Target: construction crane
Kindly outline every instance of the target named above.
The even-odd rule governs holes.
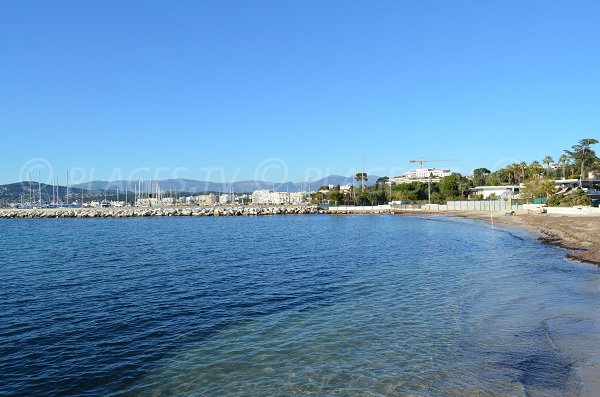
[[[423,165],[424,163],[441,162],[454,162],[458,160],[425,160],[421,159],[419,160],[409,160],[409,163],[413,164],[414,163],[420,163],[419,168],[423,169]]]

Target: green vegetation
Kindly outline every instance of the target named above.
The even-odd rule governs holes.
[[[596,139],[588,138],[581,140],[569,150],[565,150],[558,158],[557,166],[552,168],[551,165],[555,164],[552,156],[548,155],[542,161],[542,165],[539,161],[534,161],[529,164],[523,162],[511,164],[494,172],[490,172],[487,168],[479,168],[474,170],[473,181],[476,186],[480,186],[485,185],[490,186],[515,184],[524,182],[528,180],[544,177],[552,179],[566,178],[570,179],[587,178],[587,171],[600,169],[600,160],[594,151],[591,147],[599,142]]]
[[[591,205],[591,199],[581,188],[577,188],[567,194],[563,195],[555,195],[551,196],[548,200],[548,205],[551,206],[572,207],[573,206],[587,206]]]
[[[429,183],[416,181],[392,186],[387,184],[388,176],[378,178],[375,184],[363,189],[362,184],[368,180],[367,174],[362,172],[357,173],[354,178],[359,184],[343,191],[338,184],[331,190],[326,186],[322,186],[319,193],[313,194],[313,202],[327,201],[332,204],[343,205],[373,205],[382,204],[392,201],[405,201],[413,203],[428,203],[430,193],[431,203],[442,204],[450,200],[484,200],[482,195],[469,195],[469,189],[476,186],[494,186],[511,185],[523,183],[524,187],[521,191],[521,197],[526,201],[543,198],[553,205],[589,205],[589,199],[582,190],[557,198],[555,180],[566,177],[578,178],[582,175],[586,178],[585,170],[600,170],[600,160],[592,148],[598,141],[594,139],[582,139],[569,150],[565,150],[558,158],[557,163],[552,155],[547,155],[540,161],[514,163],[493,172],[486,168],[478,168],[473,171],[473,177],[469,179],[457,173]],[[493,194],[488,199],[500,199]]]

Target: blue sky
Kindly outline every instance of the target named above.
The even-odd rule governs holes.
[[[412,167],[407,161],[414,158],[458,160],[436,164],[467,174],[477,167],[499,168],[509,162],[538,160],[549,154],[556,157],[581,138],[600,137],[600,2],[376,1],[194,1],[160,2],[4,1],[0,3],[0,119],[1,142],[0,183],[17,182],[31,171],[63,178],[68,169],[75,180],[179,177],[225,181],[259,178],[299,181],[329,174],[349,174],[363,167],[372,174],[393,176]]]

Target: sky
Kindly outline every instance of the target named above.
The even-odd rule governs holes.
[[[313,180],[330,174],[349,175],[364,169],[368,174],[394,176],[413,168],[412,159],[445,160],[428,164],[469,175],[475,167],[497,169],[511,162],[540,160],[548,154],[556,158],[579,139],[600,137],[600,1],[551,2],[545,1],[260,1],[0,1],[0,183],[10,183],[29,178],[64,181],[69,170],[72,183],[103,179],[164,179],[174,177],[225,182],[260,178],[275,182]]]

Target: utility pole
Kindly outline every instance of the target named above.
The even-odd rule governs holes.
[[[362,165],[361,183],[361,190],[364,194],[365,188],[365,181],[364,164],[364,160],[363,158]]]
[[[432,177],[432,173],[429,174],[428,183],[428,203],[430,206],[431,202],[431,187]]]

